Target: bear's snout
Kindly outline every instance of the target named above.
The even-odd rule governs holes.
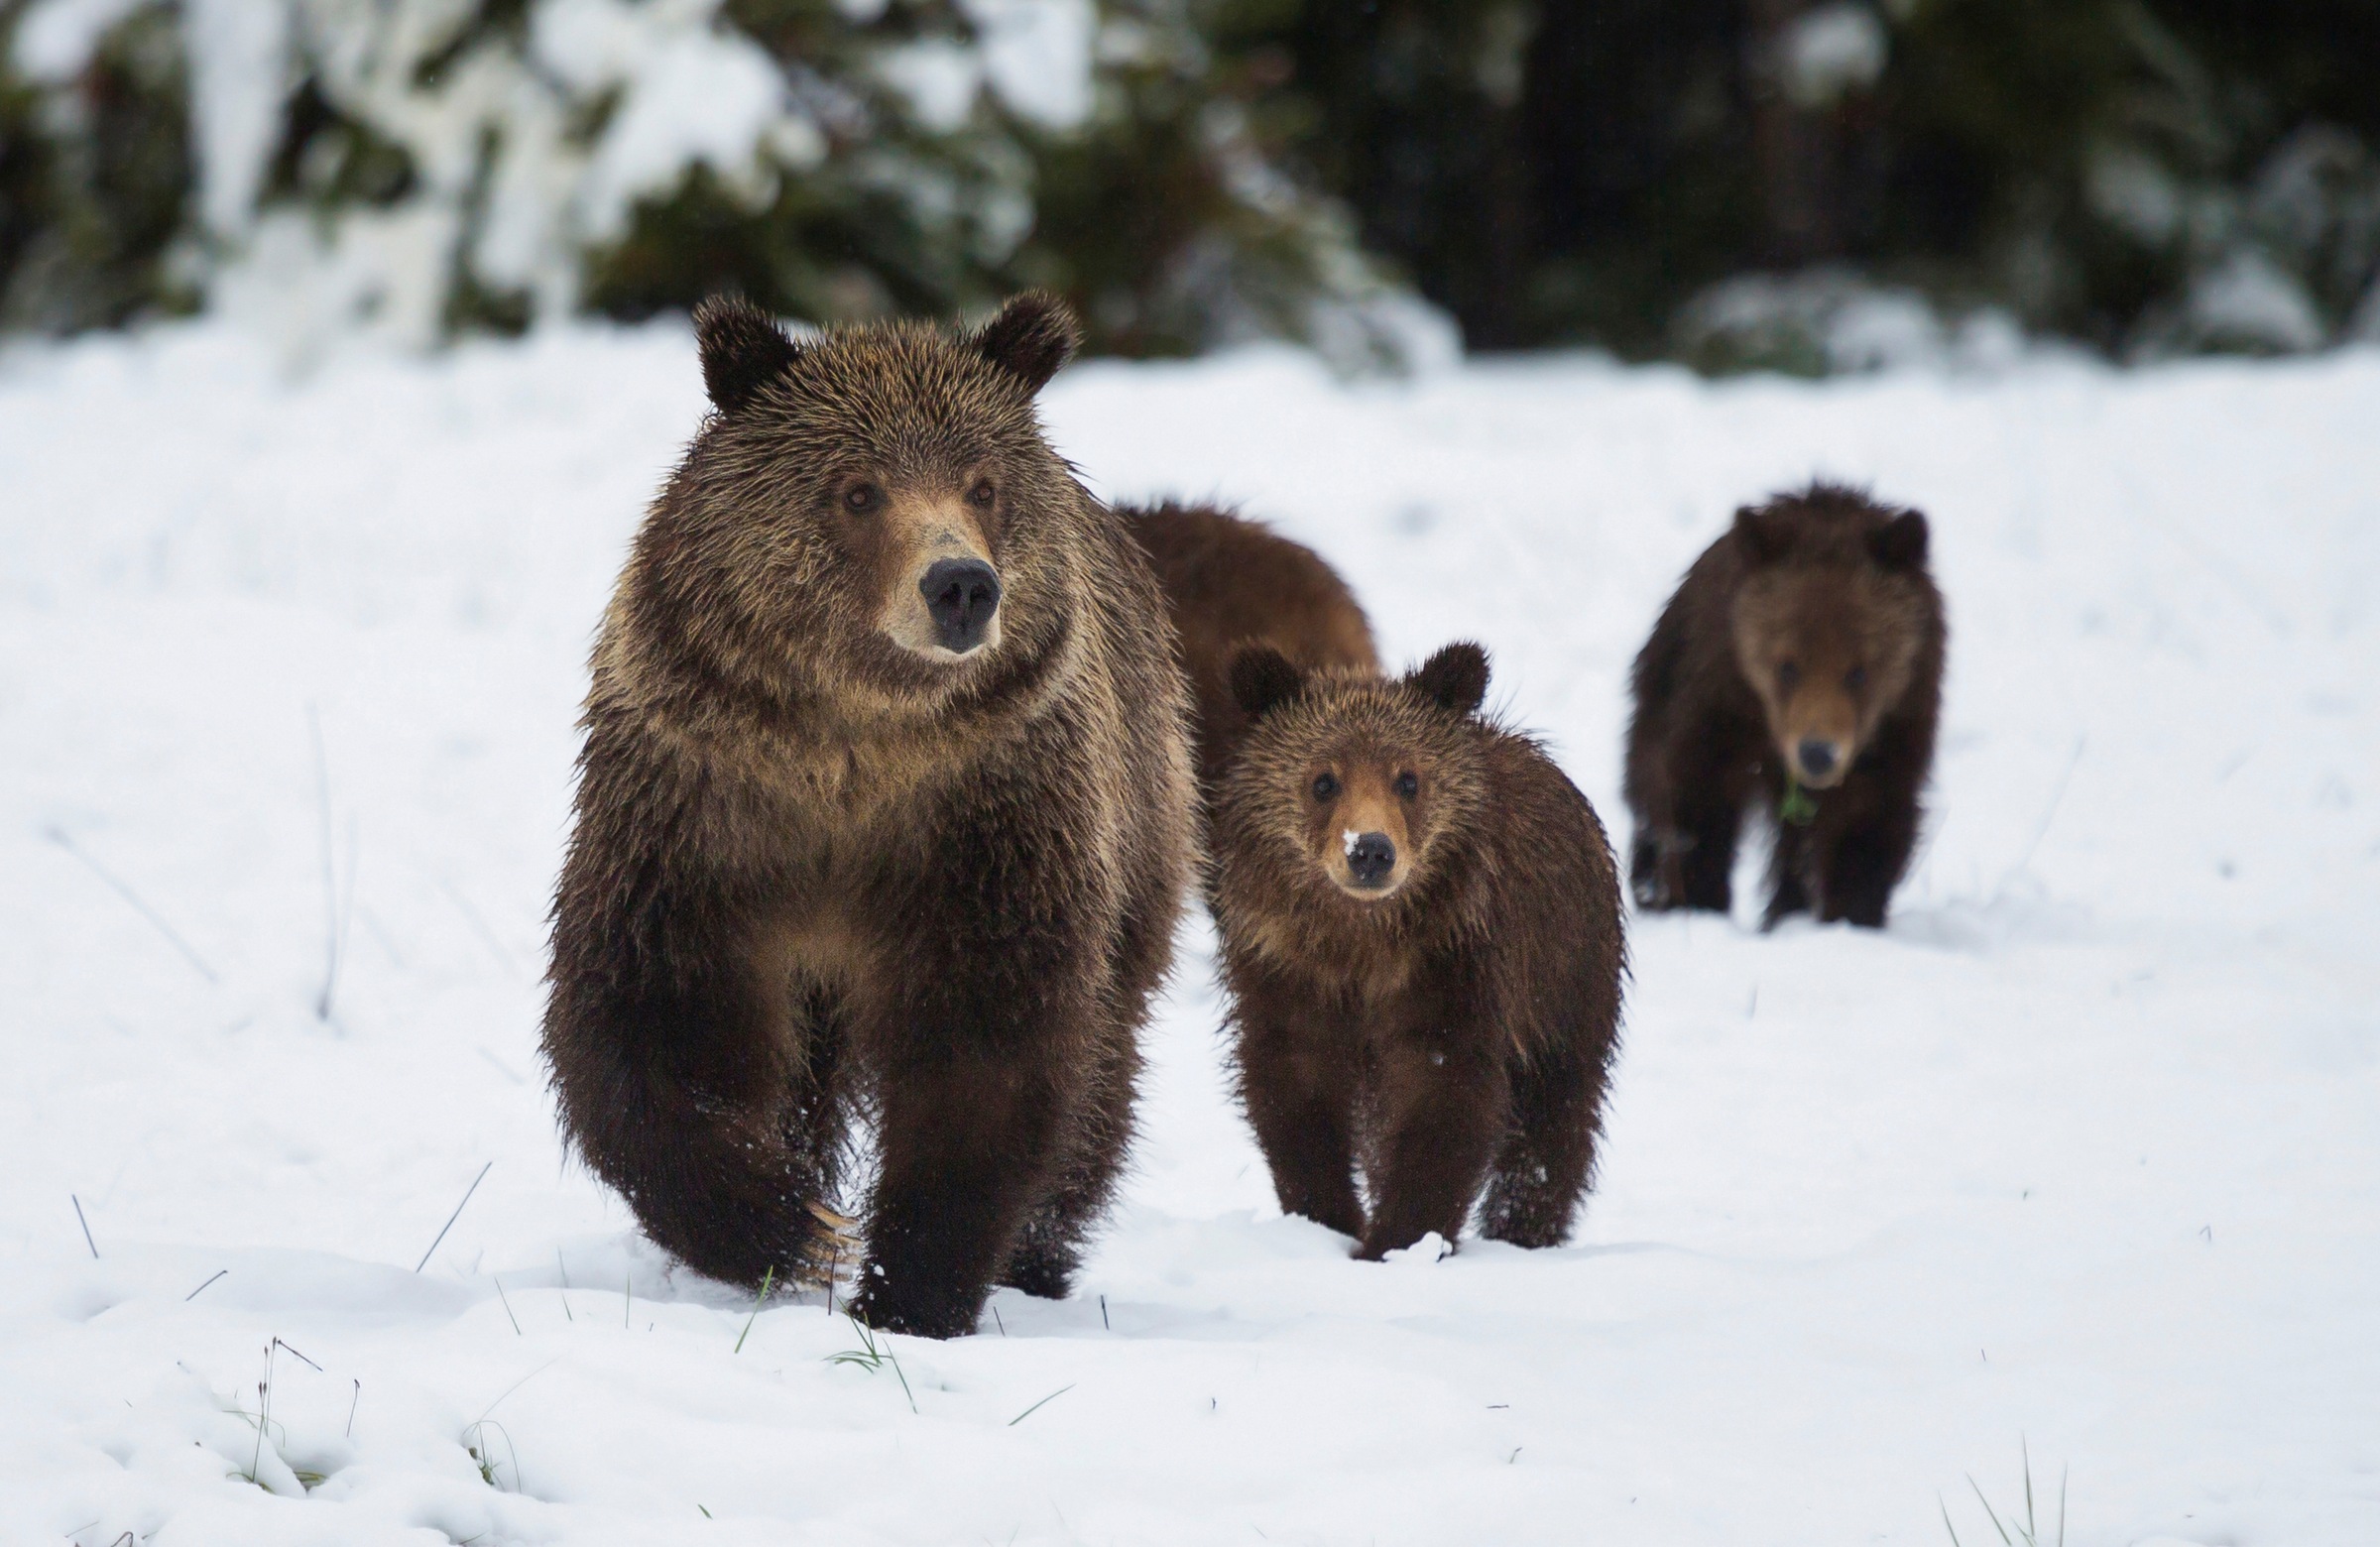
[[[1795,759],[1802,780],[1807,783],[1819,784],[1831,781],[1842,762],[1841,747],[1834,741],[1816,737],[1805,737],[1798,742]]]
[[[1001,579],[991,565],[978,558],[943,558],[929,565],[918,586],[933,625],[936,644],[955,654],[967,654],[984,643],[1002,597]]]
[[[1347,847],[1347,866],[1351,878],[1358,887],[1375,891],[1386,884],[1395,867],[1396,849],[1394,842],[1384,833],[1374,831],[1357,835]]]

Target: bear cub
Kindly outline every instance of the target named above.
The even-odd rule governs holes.
[[[1234,657],[1230,683],[1250,726],[1215,802],[1213,892],[1241,1094],[1284,1208],[1358,1239],[1357,1256],[1374,1260],[1435,1231],[1453,1244],[1478,1199],[1484,1235],[1529,1248],[1561,1243],[1590,1183],[1620,1006],[1624,947],[1616,868],[1597,813],[1535,743],[1478,714],[1489,668],[1477,645],[1453,644],[1400,680],[1352,671],[1306,671],[1270,647],[1250,647]]]
[[[748,1287],[809,1274],[843,1251],[820,1213],[859,1187],[851,1152],[871,1126],[877,1151],[862,1203],[867,1247],[852,1314],[883,1328],[945,1338],[971,1332],[992,1282],[1060,1296],[1116,1186],[1130,1135],[1140,1027],[1162,976],[1196,850],[1185,695],[1155,575],[1121,520],[1086,491],[1043,436],[1033,399],[1076,346],[1075,320],[1055,298],[1027,294],[980,328],[955,332],[911,322],[856,326],[797,343],[749,303],[709,300],[694,317],[712,413],[654,502],[620,578],[594,653],[573,831],[554,905],[544,1047],[568,1139],[661,1247],[703,1273]]]
[[[1858,490],[1822,483],[1737,512],[1733,526],[1692,564],[1634,663],[1624,784],[1634,823],[1630,884],[1641,907],[1727,910],[1740,819],[1756,797],[1777,824],[1764,928],[1797,911],[1878,928],[1915,846],[1937,734],[1947,635],[1942,598],[1928,570],[1928,525],[1919,512],[1880,505]]]

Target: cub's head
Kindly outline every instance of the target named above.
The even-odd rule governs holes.
[[[1771,738],[1787,770],[1804,785],[1824,789],[1842,781],[1887,712],[1903,699],[1935,619],[1932,583],[1926,572],[1928,526],[1923,514],[1879,506],[1857,491],[1822,484],[1738,511],[1731,536],[1746,571],[1733,605],[1732,630],[1736,662],[1764,709]]]
[[[1401,680],[1338,671],[1307,672],[1269,646],[1245,647],[1232,660],[1231,689],[1251,725],[1218,803],[1215,844],[1227,874],[1285,891],[1292,897],[1343,897],[1362,907],[1398,895],[1430,873],[1448,835],[1473,821],[1480,800],[1478,756],[1470,724],[1488,683],[1488,660],[1476,644],[1448,645]]]
[[[773,680],[859,687],[862,707],[939,701],[1065,637],[1070,552],[1092,506],[1042,435],[1032,401],[1072,353],[1079,335],[1072,315],[1053,297],[1027,293],[979,329],[954,333],[913,322],[863,325],[796,342],[756,306],[737,298],[707,300],[694,314],[704,379],[714,411],[639,538],[641,579],[718,671]]]

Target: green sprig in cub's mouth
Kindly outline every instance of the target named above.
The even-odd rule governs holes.
[[[1781,821],[1797,827],[1807,827],[1814,819],[1819,809],[1817,800],[1795,775],[1788,774],[1786,777],[1786,791],[1778,812]]]

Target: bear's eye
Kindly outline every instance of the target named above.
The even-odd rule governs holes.
[[[874,484],[859,483],[850,487],[843,495],[842,502],[845,508],[854,514],[863,515],[871,513],[877,509],[883,499],[882,492]]]
[[[1314,798],[1318,801],[1328,801],[1336,797],[1341,788],[1340,781],[1333,774],[1326,772],[1317,775],[1313,781],[1311,787]]]
[[[1845,673],[1843,684],[1849,691],[1856,692],[1865,687],[1867,680],[1867,673],[1864,666],[1854,666]]]
[[[1418,793],[1418,778],[1412,772],[1401,772],[1395,777],[1393,784],[1394,791],[1402,799],[1409,801],[1414,800]]]
[[[996,496],[995,487],[989,479],[981,479],[971,488],[967,496],[968,502],[979,509],[988,509],[994,504]]]
[[[1776,672],[1777,683],[1780,691],[1787,694],[1792,693],[1798,685],[1801,677],[1801,670],[1797,661],[1787,660],[1778,665]]]

